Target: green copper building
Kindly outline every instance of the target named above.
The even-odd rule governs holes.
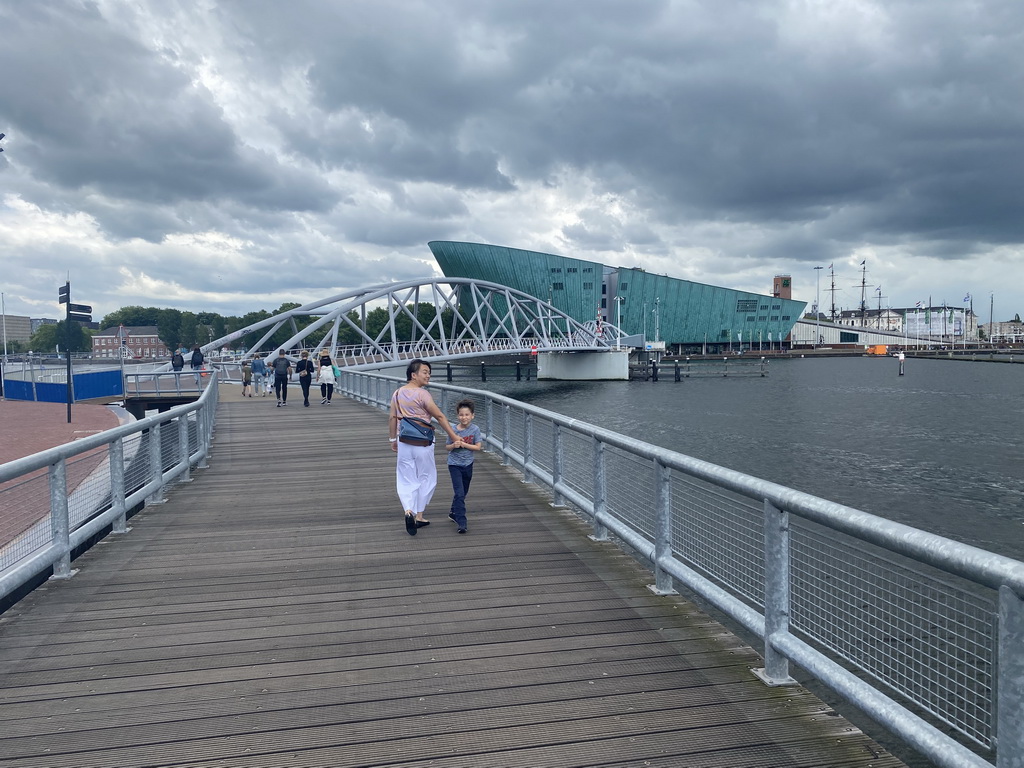
[[[662,341],[678,351],[698,351],[706,344],[709,351],[716,351],[725,345],[757,349],[759,344],[777,343],[786,338],[805,309],[805,302],[729,289],[658,275],[634,268],[610,267],[596,262],[500,246],[463,242],[431,241],[429,247],[445,276],[479,279],[502,284],[545,300],[580,322],[594,321],[599,315],[603,322],[619,325],[624,333],[642,335],[649,341]]]

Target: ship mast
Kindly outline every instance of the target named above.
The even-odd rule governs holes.
[[[866,297],[866,259],[861,263],[862,269],[861,296],[860,307],[861,313],[862,327],[866,327],[866,314],[867,310]]]
[[[830,264],[831,289],[830,287],[831,298],[830,321],[835,324],[837,317],[837,315],[834,297],[836,289],[835,284],[834,264]]]

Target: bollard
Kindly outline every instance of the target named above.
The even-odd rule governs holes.
[[[658,365],[656,361],[652,361],[652,380],[656,383],[658,380]]]
[[[522,376],[521,365],[517,360],[516,365],[516,382],[521,381]]]
[[[446,379],[449,384],[453,381],[452,367],[450,362],[446,364]]]
[[[677,360],[674,364],[674,378],[675,382],[681,382],[681,375],[680,370],[679,363]]]
[[[486,363],[482,362],[481,363],[481,381],[486,382],[487,378],[486,377]]]

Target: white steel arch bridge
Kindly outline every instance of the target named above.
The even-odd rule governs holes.
[[[259,340],[244,354],[246,360],[261,352],[274,356],[280,348],[293,358],[303,348],[313,352],[328,347],[337,365],[355,369],[373,369],[416,358],[450,360],[497,354],[518,354],[551,351],[609,351],[623,340],[616,326],[594,322],[580,323],[542,300],[503,285],[473,279],[448,277],[392,283],[358,289],[299,306],[215,339],[201,348],[208,354],[241,337],[262,330]],[[370,332],[366,317],[377,308],[386,311],[386,321],[378,331]],[[338,346],[343,328],[355,332],[357,343]],[[272,343],[272,338],[284,327],[292,332],[284,343]],[[421,315],[420,306],[429,302],[436,310],[431,318]]]

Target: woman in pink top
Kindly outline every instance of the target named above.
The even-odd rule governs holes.
[[[430,524],[422,516],[435,490],[437,477],[433,442],[427,445],[419,445],[398,441],[399,421],[404,418],[411,418],[429,424],[432,418],[436,419],[454,443],[457,437],[446,417],[436,405],[426,388],[430,382],[431,368],[430,363],[417,359],[407,365],[407,383],[395,391],[391,401],[389,420],[389,439],[392,450],[397,453],[397,491],[404,509],[406,530],[411,535],[415,535],[418,528]]]

